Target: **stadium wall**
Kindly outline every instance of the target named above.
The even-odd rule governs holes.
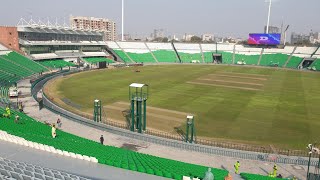
[[[7,47],[8,48],[16,51],[21,52],[19,48],[19,39],[18,34],[17,27],[10,27],[0,26],[0,43]]]

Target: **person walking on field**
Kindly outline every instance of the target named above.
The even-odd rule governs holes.
[[[56,128],[55,124],[53,124],[51,125],[52,129],[52,137],[55,138],[56,138]]]
[[[100,142],[103,146],[104,142],[104,138],[102,134],[100,138]]]
[[[234,166],[235,170],[235,173],[238,174],[239,174],[240,163],[241,162],[237,161]]]
[[[229,174],[223,179],[226,180],[232,180],[232,176]]]
[[[57,124],[60,129],[62,125],[60,118],[57,119]]]

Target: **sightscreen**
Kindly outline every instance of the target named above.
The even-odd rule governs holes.
[[[279,45],[281,40],[281,34],[260,34],[257,33],[253,34],[249,34],[248,44],[253,45]]]

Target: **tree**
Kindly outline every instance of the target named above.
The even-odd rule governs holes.
[[[192,36],[190,41],[193,42],[198,43],[202,41],[202,39],[200,37],[196,36]]]
[[[168,38],[166,37],[165,36],[162,40],[162,42],[168,42]]]

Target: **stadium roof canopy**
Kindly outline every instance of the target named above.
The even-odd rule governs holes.
[[[93,31],[74,30],[73,29],[65,28],[60,28],[48,27],[42,26],[44,27],[32,26],[17,26],[18,32],[25,32],[42,33],[59,34],[64,34],[85,35],[102,36],[103,34],[103,32]]]

